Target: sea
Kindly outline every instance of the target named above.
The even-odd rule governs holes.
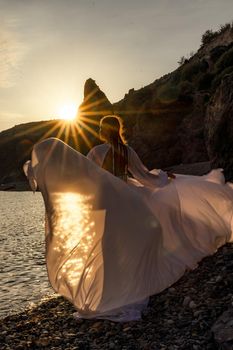
[[[20,312],[27,307],[31,307],[42,299],[54,294],[48,280],[45,258],[44,207],[42,196],[39,192],[34,193],[30,192],[6,192],[1,191],[0,194],[0,301],[0,319],[8,315]]]

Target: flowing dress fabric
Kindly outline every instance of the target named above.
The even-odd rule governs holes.
[[[126,183],[100,167],[109,145],[96,146],[86,157],[59,140],[51,138],[34,145],[31,162],[26,164],[25,169],[31,183],[38,185],[42,193],[46,210],[46,259],[49,279],[54,289],[73,303],[80,317],[89,318],[107,318],[117,321],[126,321],[139,318],[147,297],[160,292],[178,280],[186,270],[194,268],[202,258],[213,253],[224,243],[232,241],[233,187],[229,184],[225,184],[221,169],[213,171],[205,176],[180,176],[169,182],[166,173],[159,170],[147,171],[134,151],[128,146],[129,170],[135,178]]]

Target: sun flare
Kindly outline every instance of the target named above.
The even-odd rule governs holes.
[[[66,120],[71,121],[75,119],[77,115],[77,109],[78,109],[76,104],[74,103],[68,103],[59,107],[58,111],[57,113],[59,118],[62,119]]]

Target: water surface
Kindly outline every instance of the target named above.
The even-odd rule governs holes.
[[[42,197],[40,193],[24,192],[0,192],[0,301],[0,316],[1,318],[9,314],[17,312],[21,310],[30,303],[39,301],[42,297],[53,292],[48,281],[45,259],[44,224],[44,207]]]

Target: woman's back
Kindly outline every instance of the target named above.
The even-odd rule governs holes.
[[[125,169],[126,178],[128,173],[129,173],[144,186],[156,188],[157,187],[162,187],[168,183],[168,178],[167,173],[159,169],[157,170],[154,169],[152,173],[147,169],[141,161],[136,152],[128,145],[124,145],[124,152],[126,152],[127,164],[127,169]],[[88,159],[93,161],[100,167],[113,173],[111,170],[111,159],[109,159],[112,155],[111,144],[105,143],[100,145],[93,147],[89,152],[87,156]],[[119,174],[121,174],[120,171],[122,171],[123,166],[118,168],[119,170]]]
[[[127,148],[124,144],[120,143],[118,143],[117,147],[113,147],[111,146],[107,152],[103,161],[102,168],[110,172],[114,175],[124,180],[125,181],[127,181],[128,167],[128,153]]]

